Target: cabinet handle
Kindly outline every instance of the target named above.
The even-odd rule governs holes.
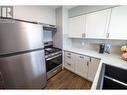
[[[90,63],[91,61],[91,56],[90,58]]]
[[[82,33],[82,37],[85,37],[86,36],[85,33]]]
[[[71,53],[66,53],[69,55],[71,55]]]
[[[67,65],[71,66],[70,62],[69,64],[68,62]]]
[[[0,77],[1,80],[0,80],[2,83],[1,85],[4,89],[5,86],[4,84],[5,82],[4,78],[1,71],[0,74],[1,79]]]
[[[81,58],[85,58],[83,56],[79,56]]]
[[[109,34],[111,33],[107,33],[107,38],[109,38]]]
[[[1,79],[0,77],[1,80],[0,81],[3,81],[4,79],[2,73],[0,71],[0,75]]]
[[[71,58],[71,56],[66,56],[69,58]]]
[[[89,66],[89,62],[87,60],[87,66]]]

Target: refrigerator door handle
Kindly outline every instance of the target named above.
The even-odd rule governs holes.
[[[2,72],[0,72],[0,81],[1,85],[0,88],[4,88],[4,78]]]
[[[0,72],[0,81],[3,81],[4,78],[3,77],[2,72]]]

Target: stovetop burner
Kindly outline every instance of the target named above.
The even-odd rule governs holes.
[[[47,55],[59,52],[60,50],[61,52],[61,49],[54,47],[48,47],[46,48],[45,49],[45,55]]]

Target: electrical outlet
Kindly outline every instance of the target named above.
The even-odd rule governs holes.
[[[83,46],[86,44],[82,41],[81,44]]]

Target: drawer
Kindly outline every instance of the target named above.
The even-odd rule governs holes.
[[[79,62],[89,62],[90,61],[90,57],[78,54],[77,53],[76,57]]]
[[[66,61],[64,63],[64,67],[68,69],[69,70],[74,71],[74,64]]]
[[[66,51],[64,52],[66,56],[67,54],[69,56],[70,55],[71,57],[72,53],[70,52]]]
[[[66,52],[65,52],[64,56],[64,60],[70,63],[75,61],[75,54],[74,53]]]
[[[65,55],[64,58],[65,61],[70,62],[70,63],[74,60],[72,56]]]

